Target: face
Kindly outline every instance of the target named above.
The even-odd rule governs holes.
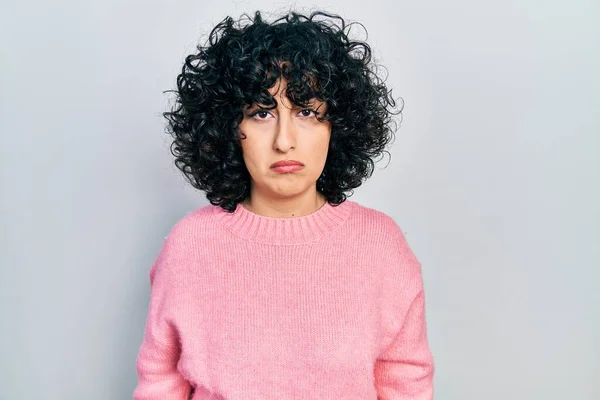
[[[275,198],[292,197],[310,191],[316,192],[316,182],[324,168],[327,156],[331,131],[331,125],[328,121],[320,122],[315,118],[325,113],[327,104],[313,99],[305,109],[290,102],[285,93],[285,80],[280,80],[269,91],[277,101],[277,108],[271,110],[263,109],[257,103],[244,110],[244,118],[240,125],[240,130],[243,134],[241,142],[245,164],[251,176],[252,196],[258,192],[263,197],[271,197]],[[284,161],[297,161],[300,166],[278,167],[273,164]]]

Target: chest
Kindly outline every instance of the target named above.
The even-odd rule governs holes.
[[[200,275],[190,284],[195,286],[190,295],[182,299],[182,306],[189,307],[195,317],[178,323],[182,339],[181,369],[196,384],[208,387],[228,398],[236,398],[235,390],[247,395],[253,390],[275,390],[278,385],[284,390],[299,387],[298,381],[311,387],[323,387],[323,383],[345,385],[337,390],[345,390],[357,380],[364,386],[372,376],[373,366],[380,347],[382,328],[380,282],[376,267],[365,260],[350,262],[340,257],[308,263],[291,255],[280,257],[280,263],[266,264],[263,269],[245,264],[234,257],[221,261],[220,265],[204,266],[205,279]],[[268,394],[256,393],[257,399]]]

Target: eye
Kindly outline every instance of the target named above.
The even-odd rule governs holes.
[[[269,114],[268,112],[264,111],[260,111],[255,114],[255,115],[259,116],[259,119],[265,119]]]
[[[303,117],[310,117],[312,112],[315,116],[319,115],[320,114],[316,111],[311,109],[304,109],[300,111],[300,115],[301,113]]]
[[[260,120],[265,120],[271,114],[267,111],[263,110],[258,110],[248,115],[250,118],[254,118]]]

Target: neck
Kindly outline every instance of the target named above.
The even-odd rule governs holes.
[[[249,198],[242,202],[243,207],[252,212],[264,216],[278,218],[290,218],[299,217],[311,214],[320,209],[325,204],[326,200],[325,196],[315,190],[314,192],[307,192],[297,196],[281,198],[267,198],[257,193],[253,193]]]
[[[293,245],[316,241],[334,232],[349,218],[355,203],[347,200],[335,206],[325,202],[322,207],[312,213],[303,216],[287,217],[271,217],[258,214],[249,210],[239,202],[234,212],[227,212],[217,206],[213,207],[217,220],[225,226],[229,232],[245,239],[260,243],[275,245]]]

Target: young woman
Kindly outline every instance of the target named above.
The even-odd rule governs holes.
[[[319,12],[306,16],[293,12],[268,24],[257,11],[253,18],[246,15],[237,22],[228,17],[213,29],[205,46],[198,46],[198,54],[189,55],[177,80],[177,105],[167,116],[175,162],[195,188],[205,192],[210,204],[188,214],[174,225],[150,271],[151,297],[143,342],[137,358],[138,383],[133,398],[139,400],[225,399],[230,400],[267,399],[402,399],[429,400],[433,398],[433,359],[428,345],[421,266],[395,221],[384,213],[346,199],[372,173],[375,159],[382,154],[394,135],[392,128],[395,102],[373,65],[368,44],[348,38],[349,25],[340,17]]]

